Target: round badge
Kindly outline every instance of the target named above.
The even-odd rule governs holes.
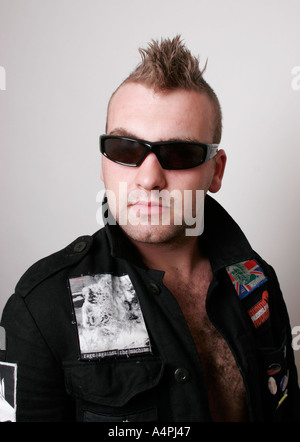
[[[267,373],[268,376],[273,376],[280,372],[281,368],[281,365],[277,363],[275,363],[271,364],[268,368]]]
[[[277,393],[277,385],[275,379],[273,377],[269,377],[268,382],[268,386],[269,390],[273,396],[274,395]]]
[[[280,382],[280,387],[281,391],[285,391],[286,388],[288,384],[289,374],[287,371],[287,375],[283,376],[283,377]]]

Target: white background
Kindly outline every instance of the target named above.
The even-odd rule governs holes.
[[[101,160],[98,148],[98,136],[104,132],[107,102],[112,92],[140,60],[137,49],[153,38],[172,37],[179,33],[193,53],[200,56],[202,67],[208,57],[208,66],[205,78],[215,90],[222,104],[224,119],[222,146],[227,152],[228,161],[223,187],[215,197],[239,223],[252,245],[276,269],[290,314],[292,327],[300,326],[299,271],[299,133],[300,91],[292,88],[292,69],[300,63],[300,4],[298,0],[184,0],[105,0],[0,0],[0,65],[6,70],[6,90],[0,91],[1,189],[1,277],[0,312],[22,274],[35,261],[62,248],[82,234],[91,234],[99,228],[95,218],[99,206],[95,196],[103,188],[100,179]],[[300,368],[300,350],[294,353]]]

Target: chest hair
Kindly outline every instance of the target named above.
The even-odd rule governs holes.
[[[195,277],[185,281],[180,277],[180,273],[177,273],[177,279],[167,276],[165,283],[176,299],[186,320],[196,347],[204,373],[210,408],[212,416],[215,421],[243,421],[247,419],[245,391],[243,381],[240,373],[238,369],[233,355],[227,343],[208,318],[205,306],[208,288],[212,279],[212,273],[208,259],[201,266]]]

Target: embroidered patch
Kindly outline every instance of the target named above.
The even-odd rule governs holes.
[[[147,353],[151,351],[150,342],[137,295],[128,275],[116,276],[109,274],[100,274],[96,275],[89,275],[71,279],[69,281],[76,319],[80,349],[82,359],[95,359],[110,356],[118,356],[142,353]]]
[[[268,306],[269,295],[267,291],[264,291],[262,295],[262,300],[260,301],[249,310],[248,311],[249,316],[250,316],[255,328],[259,327],[262,324],[270,317],[269,304]]]
[[[17,372],[17,364],[8,363],[4,362],[0,362],[0,422],[16,422],[16,394]]]
[[[267,281],[267,279],[258,263],[254,260],[251,260],[242,262],[226,267],[227,272],[231,280],[240,299],[242,299],[249,295],[254,289],[258,287],[262,284]]]

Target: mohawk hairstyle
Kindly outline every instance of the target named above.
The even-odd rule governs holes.
[[[139,52],[141,56],[141,62],[135,69],[123,82],[119,87],[127,83],[138,83],[154,89],[155,92],[172,90],[176,89],[193,90],[207,95],[213,106],[215,116],[213,142],[217,144],[221,141],[222,127],[222,113],[219,101],[214,91],[204,79],[203,75],[206,69],[207,61],[202,71],[199,67],[199,59],[191,54],[191,53],[181,40],[181,36],[178,35],[172,39],[161,39],[161,41],[153,40],[149,43],[147,48],[139,48]]]
[[[148,48],[139,48],[142,61],[128,78],[126,81],[137,82],[141,82],[157,90],[169,90],[177,88],[190,89],[194,89],[198,90],[203,88],[203,74],[206,68],[206,64],[201,72],[199,68],[199,60],[191,54],[189,50],[183,44],[179,35],[172,40],[169,39],[161,40],[161,44],[157,41],[153,40],[149,43]]]

